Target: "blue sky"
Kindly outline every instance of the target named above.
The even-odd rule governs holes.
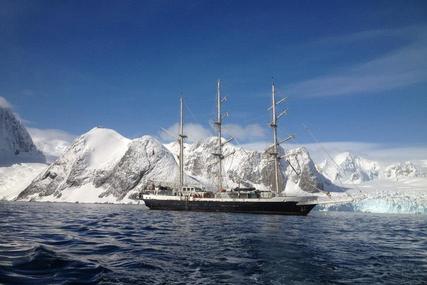
[[[227,119],[229,133],[245,143],[269,140],[270,133],[268,126],[271,77],[275,78],[279,96],[288,96],[289,116],[282,120],[281,137],[293,132],[297,137],[296,143],[311,143],[313,139],[304,131],[303,123],[311,129],[320,142],[362,142],[398,146],[426,146],[427,137],[427,1],[8,1],[0,0],[0,93],[31,128],[60,130],[77,135],[97,125],[112,128],[129,137],[151,134],[168,140],[161,128],[172,129],[178,117],[178,98],[182,92],[188,107],[186,119],[191,135],[202,136],[212,132],[208,122],[213,121],[216,79],[222,78],[223,92],[229,99],[223,108],[231,114]]]

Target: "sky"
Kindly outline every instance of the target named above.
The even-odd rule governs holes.
[[[256,145],[271,139],[270,118],[271,83],[274,78],[279,98],[288,98],[281,108],[287,108],[289,114],[279,121],[279,137],[295,134],[294,144],[304,144],[342,142],[348,146],[357,144],[374,145],[386,148],[426,148],[427,142],[427,1],[162,1],[0,1],[0,101],[11,106],[33,133],[52,130],[62,136],[77,136],[96,126],[111,128],[130,138],[151,134],[165,141],[171,140],[178,120],[179,97],[184,96],[186,131],[193,141],[213,134],[212,122],[215,115],[216,80],[221,79],[223,95],[228,97],[222,109],[229,114],[225,119],[226,136],[235,137],[238,143]]]

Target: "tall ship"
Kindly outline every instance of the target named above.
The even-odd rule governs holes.
[[[223,116],[221,106],[225,99],[221,94],[221,83],[218,79],[216,101],[217,117],[214,123],[217,130],[217,145],[215,153],[211,153],[217,158],[217,180],[216,191],[207,191],[201,186],[190,185],[185,183],[184,162],[184,143],[186,136],[184,132],[183,98],[180,98],[180,117],[178,141],[179,147],[178,163],[179,167],[179,183],[173,187],[156,187],[142,192],[142,200],[149,209],[158,210],[198,211],[217,212],[230,212],[289,215],[307,215],[318,203],[318,196],[313,195],[301,196],[288,196],[279,185],[279,178],[282,174],[280,170],[280,160],[284,158],[279,152],[279,145],[293,138],[291,136],[279,142],[277,133],[278,121],[288,111],[284,110],[277,115],[277,106],[284,102],[286,98],[276,101],[276,95],[274,81],[272,85],[272,104],[270,108],[271,112],[271,124],[273,139],[273,143],[267,150],[271,156],[274,164],[274,171],[271,190],[261,190],[251,187],[238,187],[230,189],[225,189],[222,176],[224,155],[223,150],[224,145],[228,143],[233,139],[223,140],[222,133]]]

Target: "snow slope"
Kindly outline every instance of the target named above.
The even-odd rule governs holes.
[[[47,165],[42,163],[17,163],[7,167],[0,167],[0,200],[12,200],[16,198],[31,182],[37,175],[47,167]]]
[[[37,149],[33,142],[31,137],[26,129],[15,115],[9,105],[4,103],[0,105],[0,199],[10,200],[16,198],[21,191],[27,186],[36,175],[46,167],[44,155]]]

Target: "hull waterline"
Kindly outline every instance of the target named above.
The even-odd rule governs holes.
[[[303,205],[298,205],[298,202],[288,201],[290,202],[256,202],[258,201],[251,202],[247,201],[243,202],[237,201],[214,201],[192,200],[172,200],[150,199],[143,199],[145,204],[149,209],[156,210],[192,211],[211,212],[227,212],[244,213],[265,214],[298,215],[305,216],[316,206],[315,204]]]

